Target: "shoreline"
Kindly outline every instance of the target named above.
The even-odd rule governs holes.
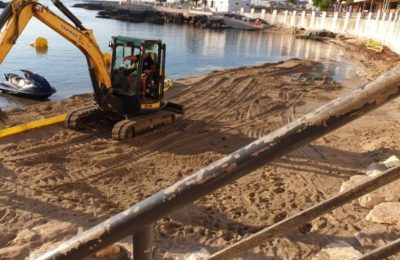
[[[394,65],[390,66],[388,62],[400,64],[400,55],[398,55],[385,46],[381,54],[370,50],[365,47],[366,40],[349,37],[338,36],[336,37],[327,37],[321,40],[335,44],[343,48],[358,62],[362,65],[367,75],[354,77],[350,79],[345,79],[339,82],[348,89],[351,89],[363,84],[382,73]],[[268,65],[277,65],[288,60],[283,60],[276,62],[264,63],[253,65],[228,68],[207,72],[203,74],[181,78],[174,80],[174,84],[178,87],[172,89],[173,93],[180,92],[180,90],[189,86],[198,84],[201,80],[205,79],[215,74],[222,73],[229,71],[239,71],[242,69],[252,69]],[[86,94],[75,95],[59,100],[54,100],[46,101],[29,105],[19,108],[3,108],[3,113],[11,113],[24,110],[32,106],[44,107],[46,109],[48,103],[55,103],[59,102],[63,103],[70,99],[75,100],[81,97],[86,101],[91,98],[92,93],[84,93]],[[279,27],[273,27],[272,32],[289,32],[295,34],[295,31],[283,29]],[[46,117],[44,115],[38,115],[35,119],[41,119]],[[25,123],[28,121],[20,121],[12,125],[19,123]],[[58,114],[50,113],[49,116],[55,116]],[[2,127],[0,121],[0,130]]]
[[[156,6],[132,4],[128,5],[119,5],[115,3],[106,3],[102,2],[98,3],[89,2],[74,4],[72,7],[96,11],[98,12],[96,17],[98,18],[119,20],[134,23],[145,23],[161,25],[168,23],[183,25],[184,24],[204,29],[213,29],[217,30],[230,29],[255,30],[260,30],[264,27],[262,24],[257,26],[248,22],[241,21],[220,15],[211,15],[207,12],[199,13],[191,13],[190,10],[176,9],[170,9]]]

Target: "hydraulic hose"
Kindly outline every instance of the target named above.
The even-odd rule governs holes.
[[[52,0],[53,4],[68,18],[69,18],[71,22],[73,22],[78,29],[82,30],[86,30],[87,29],[83,26],[81,21],[60,1],[58,0]]]
[[[12,7],[11,3],[8,3],[6,7],[4,9],[0,16],[0,30],[4,27],[7,22],[12,15]]]

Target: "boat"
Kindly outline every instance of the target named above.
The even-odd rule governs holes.
[[[33,99],[46,99],[56,92],[56,89],[52,87],[46,79],[38,74],[32,72],[27,70],[20,70],[24,73],[24,78],[18,75],[13,73],[9,73],[5,74],[5,82],[0,84],[0,92],[21,97]]]

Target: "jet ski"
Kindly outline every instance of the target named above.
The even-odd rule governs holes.
[[[30,71],[26,70],[21,70],[24,74],[24,79],[16,74],[10,73],[5,74],[5,82],[0,84],[0,92],[18,96],[26,98],[35,99],[46,99],[57,91],[51,86],[47,80],[43,77]]]

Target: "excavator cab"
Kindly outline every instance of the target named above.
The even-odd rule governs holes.
[[[165,49],[165,45],[159,40],[146,40],[142,39],[120,36],[111,38],[110,47],[112,48],[111,81],[114,96],[115,95],[122,101],[123,111],[140,111],[145,112],[160,109],[161,103],[164,93]]]
[[[119,36],[111,39],[110,46],[112,49],[112,61],[110,70],[112,90],[113,96],[117,97],[122,105],[122,110],[126,116],[126,119],[120,121],[114,125],[112,132],[113,139],[122,140],[132,137],[163,125],[171,124],[175,119],[175,113],[183,114],[183,107],[182,105],[169,102],[163,103],[164,91],[165,67],[165,56],[166,46],[159,40],[146,40],[142,39]],[[142,113],[142,117],[134,116]]]

